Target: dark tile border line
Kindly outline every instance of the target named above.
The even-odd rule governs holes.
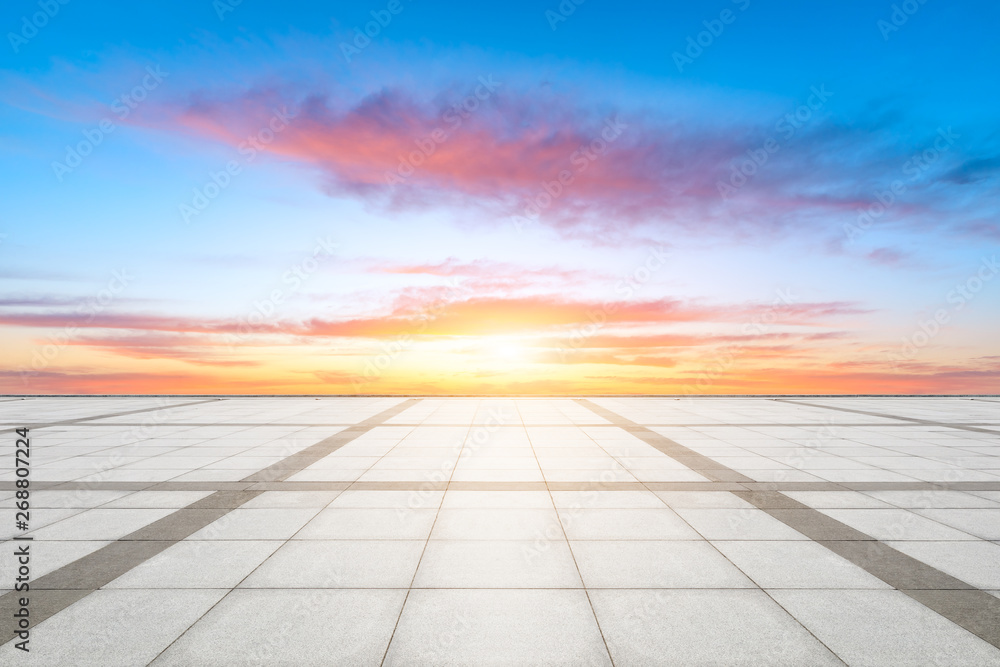
[[[734,490],[734,494],[861,568],[994,646],[1000,648],[1000,599],[905,554],[876,539],[776,491],[744,492]],[[644,427],[586,399],[577,399],[578,403],[590,409],[603,418],[619,423],[623,428],[637,436]],[[647,429],[648,433],[644,440],[669,456],[683,462],[691,456],[682,454],[679,459],[675,454],[686,448]],[[653,444],[654,436],[664,439],[660,446]]]
[[[688,481],[668,482],[532,481],[357,481],[248,481],[226,482],[198,481],[174,482],[38,482],[33,485],[34,491],[241,491],[245,490],[284,491],[370,490],[374,491],[435,489],[472,490],[532,490],[536,489],[625,491],[639,489],[661,491],[1000,491],[1000,482],[836,482],[822,481],[764,482]],[[0,482],[0,491],[13,491],[15,487],[13,481]]]
[[[797,400],[781,399],[772,399],[775,401],[794,405],[807,406],[869,416],[898,420],[906,422],[928,426],[935,426],[996,435],[1000,435],[1000,430],[994,430],[954,423],[933,421],[874,412],[807,402]]]
[[[51,422],[34,423],[23,422],[9,428],[1,429],[0,433],[12,432],[18,428],[25,427],[32,429],[39,429],[58,426],[76,425],[96,420],[156,411],[209,403],[214,403],[226,399],[216,398],[194,401],[153,407],[87,417]],[[143,426],[147,424],[140,423],[135,425]]]
[[[168,548],[226,515],[262,493],[261,489],[216,490],[211,495],[174,512],[103,547],[94,552],[34,580],[29,591],[32,627],[36,627],[45,620]],[[363,421],[347,430],[352,436],[346,439],[337,434],[288,457],[296,460],[292,466],[279,469],[275,476],[285,478],[325,455],[319,453],[333,451],[415,404],[420,399],[408,399]],[[0,596],[0,642],[5,643],[17,635],[13,615],[18,606],[18,600],[24,593],[12,591]],[[242,483],[255,482],[256,473],[244,479]]]

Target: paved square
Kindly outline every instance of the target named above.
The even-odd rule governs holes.
[[[14,665],[956,665],[1000,665],[1000,398],[829,397],[751,398],[596,397],[592,398],[220,397],[0,398],[0,428],[9,445],[0,463],[3,550],[0,559],[0,663]],[[27,532],[15,526],[15,428],[30,428],[30,520]],[[23,596],[30,598],[30,653],[16,649],[15,613]],[[12,591],[19,568],[14,549],[30,544],[30,592]]]

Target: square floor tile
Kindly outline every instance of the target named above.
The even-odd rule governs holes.
[[[778,602],[811,632],[852,667],[892,665],[907,666],[933,665],[963,667],[974,665],[1000,665],[1000,650],[902,593],[894,590],[881,591],[787,590],[768,591]]]
[[[864,533],[880,540],[975,540],[974,536],[942,524],[911,511],[900,509],[822,509],[823,513]]]
[[[747,575],[759,586],[766,588],[851,588],[880,589],[891,588],[886,583],[821,545],[810,541],[718,541],[713,544],[737,567]]]
[[[295,539],[311,540],[315,539],[322,540],[338,539],[423,540],[427,538],[437,513],[436,509],[341,508],[331,508],[323,510],[295,535]]]
[[[1000,589],[1000,544],[987,541],[961,541],[957,542],[935,541],[891,541],[886,544],[908,555],[980,589]]]
[[[552,491],[552,497],[557,508],[616,509],[661,509],[665,507],[663,501],[650,491]]]
[[[558,512],[569,540],[682,540],[699,539],[698,534],[670,509],[563,509]]]
[[[297,509],[250,509],[238,508],[228,513],[209,525],[189,536],[186,540],[283,540],[291,537],[320,511],[319,508]]]
[[[44,541],[35,539],[31,543],[30,571],[32,579],[36,579],[77,560],[111,543],[110,541],[101,541],[53,540]],[[0,586],[12,589],[18,564],[11,552],[10,556],[0,557]],[[9,542],[4,544],[4,551],[14,551],[17,547],[17,543]]]
[[[101,509],[118,508],[172,508],[177,509],[185,507],[212,494],[212,491],[139,491],[103,505]]]
[[[620,666],[668,664],[672,665],[795,666],[843,665],[836,657],[763,592],[758,590],[594,590],[589,594],[615,664]]]
[[[676,512],[707,540],[807,540],[805,536],[759,509],[718,509],[678,508]]]
[[[377,491],[348,489],[342,492],[329,504],[329,508],[342,508],[437,509],[440,504],[444,491],[420,488],[409,490],[383,490]]]
[[[913,512],[978,537],[989,540],[1000,540],[1000,508],[990,509],[967,508],[957,509],[917,509]]]
[[[570,544],[586,586],[590,588],[751,588],[755,585],[707,541],[575,541]]]
[[[610,661],[587,596],[582,590],[425,590],[410,591],[384,664],[389,665],[568,665],[611,665]]]
[[[92,593],[34,628],[31,635],[30,654],[17,650],[11,642],[0,647],[0,664],[66,665],[103,667],[145,665],[154,659],[227,592],[222,590],[103,590]]]
[[[376,665],[380,662],[393,631],[406,592],[397,590],[321,590],[237,589],[231,593],[191,628],[153,663],[157,667],[203,665],[234,667],[250,664],[290,666]]]
[[[671,508],[735,509],[744,508],[753,508],[751,504],[729,492],[663,491],[658,491],[654,493]]]
[[[492,541],[448,540],[430,540],[423,556],[414,584],[415,588],[577,588],[582,586],[573,557],[565,541],[560,534],[559,539],[523,541],[503,540]]]
[[[460,490],[450,489],[445,496],[441,508],[454,509],[458,508],[465,509],[489,508],[504,509],[552,509],[553,503],[548,491],[494,491]]]
[[[174,509],[104,509],[98,508],[84,511],[33,532],[35,540],[116,540],[158,520],[172,513]]]
[[[323,508],[330,504],[342,492],[338,491],[267,491],[243,504],[240,508],[247,509],[276,508],[290,508],[295,509],[314,508]]]
[[[470,509],[441,509],[430,539],[453,540],[516,540],[557,539],[562,538],[562,532],[554,509],[500,509],[492,508]]]
[[[409,587],[425,544],[424,540],[292,540],[285,544],[250,575],[241,586],[247,588],[405,588]]]
[[[237,585],[280,546],[280,541],[199,541],[178,542],[107,584],[104,588],[152,589],[231,588]]]

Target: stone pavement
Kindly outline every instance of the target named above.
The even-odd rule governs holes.
[[[11,398],[0,398],[0,631],[0,663],[14,665],[545,665],[1000,665],[1000,399],[885,397],[708,398],[96,397]],[[15,432],[30,427],[30,530],[15,526]],[[30,545],[30,654],[16,649],[14,614],[24,593],[14,592],[18,547]]]

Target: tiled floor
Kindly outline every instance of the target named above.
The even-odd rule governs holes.
[[[957,665],[1000,665],[1000,402],[966,398],[415,398],[37,398],[0,402],[0,428],[9,445],[0,461],[0,627],[5,641],[14,635],[16,547],[31,537],[30,654],[9,641],[0,648],[0,664],[51,665]],[[14,427],[31,427],[31,530],[15,529]]]

